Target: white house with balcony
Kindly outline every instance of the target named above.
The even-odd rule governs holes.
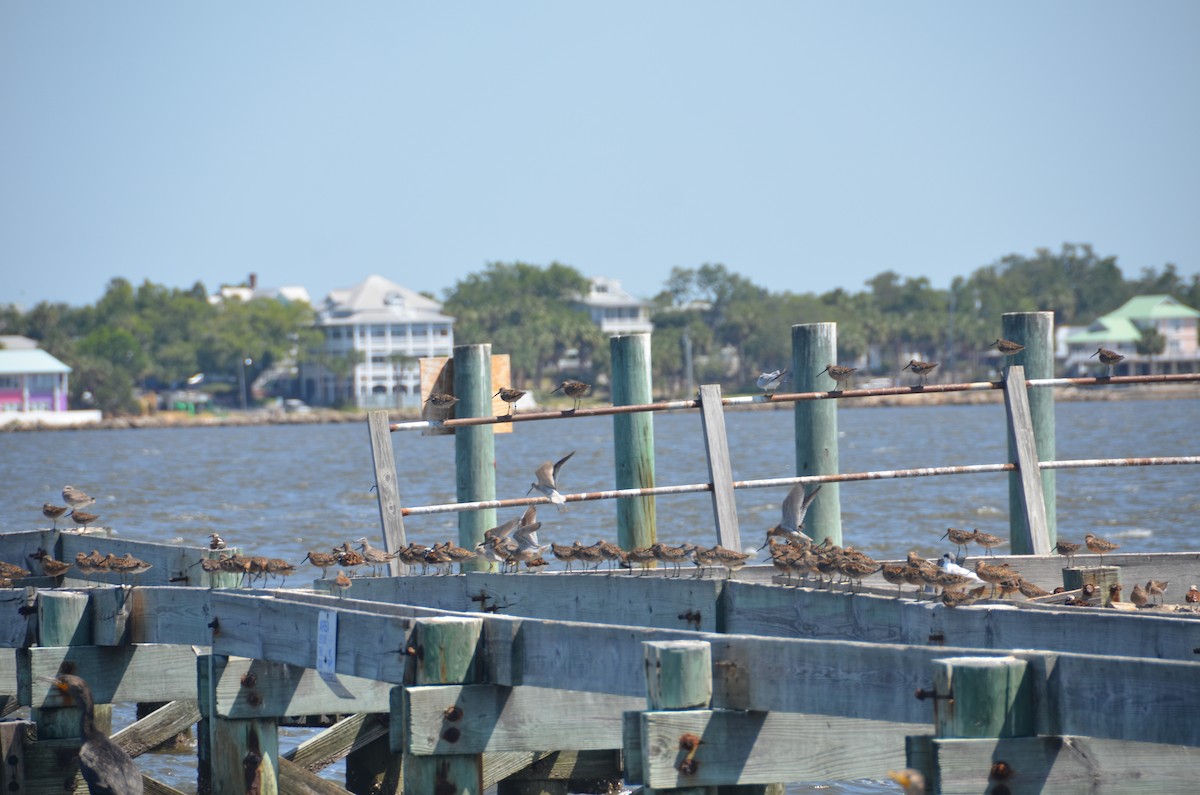
[[[588,294],[575,303],[576,307],[588,312],[593,322],[600,327],[603,333],[610,335],[619,335],[653,331],[653,324],[650,319],[650,304],[635,297],[622,288],[618,280],[594,276],[591,280]]]
[[[318,308],[317,325],[325,335],[318,355],[304,364],[302,378],[304,396],[311,403],[324,406],[343,400],[361,408],[420,407],[419,357],[451,356],[454,343],[452,318],[442,313],[441,303],[378,275],[373,275],[354,287],[332,291]]]

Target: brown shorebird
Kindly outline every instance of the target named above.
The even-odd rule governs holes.
[[[572,571],[572,565],[575,561],[577,557],[575,546],[551,543],[551,551],[555,558],[564,563],[567,571]]]
[[[1102,538],[1090,533],[1085,535],[1084,542],[1089,551],[1100,556],[1102,565],[1103,560],[1103,555],[1117,549],[1120,545]]]
[[[1188,604],[1200,603],[1200,589],[1198,589],[1196,585],[1192,585],[1186,593],[1185,596],[1185,602],[1190,603]]]
[[[339,591],[339,595],[344,594],[344,591],[350,588],[353,584],[351,580],[343,571],[339,571],[333,583],[333,584]]]
[[[936,362],[931,363],[913,359],[901,369],[903,370],[910,370],[920,378],[920,385],[924,387],[928,374],[931,372],[940,364]]]
[[[331,550],[337,560],[338,565],[347,568],[353,569],[367,564],[367,562],[364,556],[359,552],[351,547],[350,542],[344,542],[341,546]]]
[[[71,562],[60,561],[55,559],[43,549],[40,549],[31,556],[39,561],[45,575],[51,577],[58,577],[66,573],[72,566]]]
[[[564,395],[574,400],[574,405],[572,411],[577,410],[581,400],[591,389],[592,385],[578,380],[564,380],[550,393],[553,394],[561,391]]]
[[[1108,599],[1109,603],[1115,603],[1120,602],[1120,594],[1124,587],[1119,583],[1114,583],[1109,586],[1109,594]]]
[[[547,461],[540,465],[535,472],[536,482],[530,485],[527,495],[535,490],[544,495],[561,510],[565,510],[565,498],[557,491],[557,477],[560,469],[574,454],[574,450],[556,462]]]
[[[266,564],[266,571],[269,575],[278,577],[282,580],[286,580],[286,578],[295,572],[295,566],[285,560],[277,558],[269,558]]]
[[[493,397],[499,396],[503,402],[507,403],[509,409],[508,414],[512,415],[514,411],[514,404],[527,394],[526,391],[519,390],[508,387],[502,387]]]
[[[43,504],[42,511],[44,517],[51,519],[54,524],[53,526],[56,530],[57,519],[63,516],[68,510],[68,506],[56,506],[48,502]]]
[[[63,500],[73,509],[83,508],[95,503],[95,499],[91,497],[82,491],[70,485],[63,486],[62,494]]]
[[[1145,589],[1152,599],[1157,598],[1160,605],[1162,604],[1165,591],[1170,582],[1166,581],[1149,580],[1146,584]]]
[[[123,583],[125,577],[139,575],[152,568],[152,564],[137,558],[128,553],[119,558],[111,553],[106,557],[109,570],[118,574]]]
[[[956,528],[949,527],[941,538],[947,538],[956,545],[956,551],[965,549],[968,544],[976,538],[977,530],[967,531]]]
[[[80,575],[87,576],[103,572],[102,566],[104,559],[94,550],[90,555],[80,552],[75,555],[75,566]]]
[[[813,539],[804,532],[806,514],[821,488],[819,483],[808,493],[803,483],[797,483],[790,489],[781,506],[781,522],[767,531],[767,540],[759,551],[773,538],[781,538],[792,541],[806,541],[811,543]]]
[[[1025,349],[1024,345],[1002,338],[999,338],[992,343],[987,347],[996,347],[1001,353],[1007,357],[1011,357],[1019,353]]]
[[[1115,366],[1123,360],[1125,356],[1114,351],[1102,348],[1098,348],[1097,352],[1087,358],[1098,357],[1100,362],[1108,367],[1107,377],[1111,378]]]
[[[459,564],[460,568],[460,574],[465,572],[465,563],[477,557],[476,552],[467,549],[453,544],[448,541],[442,549],[443,553],[450,559],[451,566],[455,563]]]
[[[10,563],[6,561],[0,561],[0,577],[11,579],[19,579],[30,575],[30,571],[23,568],[15,564]]]
[[[327,569],[337,564],[337,558],[334,554],[317,551],[308,551],[302,562],[308,561],[322,570],[322,578],[326,578]]]
[[[389,565],[391,561],[397,558],[398,553],[389,553],[384,550],[373,547],[365,536],[358,539],[359,549],[368,564],[371,568],[373,575],[377,575],[380,569],[385,566]]]
[[[1145,588],[1139,584],[1135,584],[1130,594],[1130,601],[1139,608],[1145,606],[1150,600],[1149,596]]]
[[[1055,551],[1059,554],[1067,558],[1067,563],[1068,567],[1073,566],[1073,559],[1080,546],[1080,543],[1074,543],[1061,540],[1057,540],[1055,547]]]
[[[848,382],[857,368],[846,367],[834,364],[830,364],[816,376],[827,373],[835,383],[834,391],[840,390],[844,384]]]
[[[906,564],[892,564],[886,563],[882,565],[881,572],[883,579],[889,583],[897,586],[897,595],[900,595],[902,585],[906,583],[907,579],[905,575],[908,568]]]
[[[639,566],[643,573],[656,561],[652,548],[644,547],[626,551],[624,558],[624,564],[629,568],[631,575],[634,566]]]
[[[954,608],[962,606],[968,606],[975,603],[981,597],[984,586],[981,586],[971,591],[948,588],[943,590],[940,596],[941,603],[949,608]]]
[[[459,399],[452,395],[445,393],[436,393],[431,393],[426,400],[426,404],[432,405],[436,409],[443,411],[448,411],[457,403]]]
[[[1006,565],[991,565],[987,564],[982,560],[977,560],[974,572],[979,578],[993,586],[993,594],[998,590],[1000,585],[1009,581],[1016,573]]]
[[[986,549],[990,556],[993,548],[1007,543],[1006,540],[994,535],[975,530],[974,532],[973,541]]]
[[[1022,595],[1029,599],[1050,595],[1050,592],[1023,578],[1018,578],[1018,588]]]
[[[78,524],[85,527],[96,521],[99,518],[98,515],[82,511],[77,509],[72,511],[70,515],[73,520]]]

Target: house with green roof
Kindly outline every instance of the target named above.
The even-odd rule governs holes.
[[[1151,368],[1173,372],[1183,372],[1200,367],[1200,341],[1198,335],[1200,312],[1183,304],[1170,295],[1144,295],[1131,298],[1119,308],[1098,318],[1086,327],[1066,337],[1068,351],[1065,366],[1067,373],[1087,371],[1089,364],[1098,369],[1097,359],[1091,358],[1100,347],[1125,355],[1125,360],[1115,367],[1114,374],[1128,374],[1149,372]],[[1144,330],[1154,330],[1166,340],[1163,352],[1152,356],[1138,353],[1137,346]]]

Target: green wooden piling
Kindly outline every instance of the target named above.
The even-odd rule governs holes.
[[[653,415],[650,411],[613,416],[614,437],[615,483],[617,489],[648,488],[655,486],[655,469]],[[632,405],[652,402],[650,333],[611,336],[613,405]],[[650,546],[656,542],[656,501],[654,495],[617,499],[618,544],[625,550]]]
[[[713,686],[711,644],[705,641],[652,641],[643,643],[647,688],[647,706],[650,711],[707,708],[711,701]],[[688,786],[689,764],[696,769],[703,764],[701,738],[695,737],[690,748],[684,749],[685,740],[681,738],[679,777],[669,792],[690,795],[716,795],[717,787]],[[632,777],[647,785],[643,791],[649,793],[663,791],[649,787],[648,770],[626,770],[626,779]],[[651,757],[650,749],[643,744],[648,740],[644,730],[639,738],[643,745],[636,753],[627,756],[645,761]]]
[[[837,407],[835,400],[796,401],[794,409],[796,472],[798,476],[837,474],[839,470]],[[794,392],[819,391],[817,375],[830,363],[837,363],[837,327],[835,322],[792,325],[792,383]],[[824,483],[820,494],[809,508],[806,518],[807,531],[818,543],[824,539],[838,545],[842,543],[839,483]]]
[[[130,642],[130,631],[129,618],[131,610],[132,595],[135,589],[119,587],[89,588],[92,625],[92,644],[99,646],[120,646]]]
[[[492,425],[480,425],[456,428],[455,433],[457,499],[460,503],[496,499],[494,435]],[[457,418],[492,416],[491,352],[491,344],[455,345],[453,357],[454,394],[460,401],[455,405]],[[495,509],[458,512],[459,545],[472,550],[484,539],[484,532],[497,524]],[[488,562],[478,558],[463,564],[470,570],[482,570],[488,568]]]
[[[1009,364],[1022,366],[1028,379],[1054,378],[1054,313],[1049,311],[1035,312],[1008,313],[1002,314],[1002,330],[1004,338],[1025,345],[1024,350],[1009,359]],[[1056,459],[1054,388],[1030,389],[1029,404],[1039,461],[1052,461]],[[1029,554],[1035,551],[1031,548],[1020,548],[1019,543],[1029,535],[1025,530],[1018,530],[1017,522],[1022,521],[1020,472],[1009,474],[1009,495],[1012,548],[1013,554]],[[1056,519],[1056,471],[1043,469],[1041,476],[1049,545],[1053,547],[1057,540]],[[1009,447],[1010,461],[1015,453],[1010,433]]]
[[[483,628],[482,619],[454,617],[435,617],[416,620],[411,640],[415,660],[414,685],[468,684],[476,682],[479,649]],[[403,792],[425,792],[449,795],[482,795],[483,766],[482,754],[458,754],[414,755],[405,750],[403,761]],[[461,732],[457,724],[464,716],[447,709],[443,736],[457,738]],[[402,704],[398,711],[393,705],[393,725],[404,718],[405,709]]]
[[[92,622],[89,596],[85,593],[43,590],[39,592],[37,605],[39,634],[39,646],[82,646],[91,644]]]
[[[967,739],[1024,737],[1033,735],[1035,728],[1034,686],[1032,673],[1026,661],[1012,657],[962,657],[934,660],[934,714],[935,732],[938,737]]]
[[[278,795],[279,761],[277,718],[227,719],[216,714],[216,685],[228,660],[225,656],[208,654],[197,656],[197,703],[202,717],[198,730],[198,792],[236,795]]]

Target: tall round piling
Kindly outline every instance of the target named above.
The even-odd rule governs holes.
[[[1033,312],[1008,313],[1002,314],[1002,331],[1004,338],[1025,346],[1024,350],[1009,358],[1007,364],[1024,366],[1027,379],[1054,378],[1054,313],[1049,311]],[[1056,460],[1055,413],[1054,390],[1049,388],[1030,389],[1028,398],[1038,459],[1043,462]],[[1012,554],[1030,554],[1034,552],[1022,510],[1020,473],[1014,471],[1009,476],[1010,533]],[[1051,547],[1056,541],[1056,471],[1043,469],[1041,476],[1048,535]],[[1009,460],[1015,460],[1014,439],[1009,434]]]
[[[457,502],[492,500],[496,499],[494,435],[491,424],[455,428]],[[454,394],[458,399],[456,414],[457,418],[490,416],[492,411],[491,344],[455,345],[453,352],[453,372]],[[495,508],[476,511],[463,511],[458,514],[460,546],[473,550],[483,539],[485,531],[497,524]],[[487,562],[477,559],[465,564],[467,568],[478,570],[486,568]]]
[[[794,408],[796,471],[798,476],[837,474],[839,470],[837,407],[835,400],[796,401]],[[820,391],[817,376],[828,364],[837,363],[837,327],[835,322],[792,325],[792,392]],[[805,520],[806,532],[818,542],[826,538],[839,546],[842,542],[839,483],[826,483],[821,486],[821,492],[809,508]]]
[[[653,412],[613,415],[616,489],[647,488],[655,486],[655,470]],[[610,337],[612,368],[612,397],[614,405],[632,405],[652,402],[651,375],[651,341],[648,332]],[[618,544],[625,550],[651,546],[656,541],[656,501],[654,495],[617,499]]]

